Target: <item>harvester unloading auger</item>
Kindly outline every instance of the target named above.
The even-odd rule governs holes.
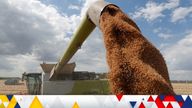
[[[107,3],[101,0],[91,5],[87,12],[86,16],[85,16],[76,32],[75,32],[71,41],[68,47],[60,61],[55,66],[52,70],[50,77],[50,80],[54,78],[57,73],[62,70],[62,69],[72,57],[81,46],[85,40],[94,29],[96,26],[100,28],[103,33],[104,40],[106,51],[107,61],[110,69],[109,72],[109,81],[111,89],[113,94],[175,94],[171,85],[169,77],[167,68],[164,60],[162,56],[158,50],[141,34],[140,30],[136,24],[126,15],[121,11],[119,7],[113,4]]]

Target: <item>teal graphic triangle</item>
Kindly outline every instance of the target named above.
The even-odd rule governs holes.
[[[14,108],[21,108],[19,104],[17,103]]]
[[[133,108],[134,108],[134,107],[136,103],[136,101],[130,101],[130,103],[132,107]]]
[[[192,101],[188,95],[182,106],[182,108],[192,108]]]
[[[7,95],[7,97],[9,100],[10,102],[13,96],[14,95]]]

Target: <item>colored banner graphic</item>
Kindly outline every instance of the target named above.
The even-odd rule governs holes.
[[[158,95],[160,96],[154,95],[104,95],[36,95],[38,96],[30,95],[0,95],[0,108],[192,108],[192,95],[178,95],[172,96]]]

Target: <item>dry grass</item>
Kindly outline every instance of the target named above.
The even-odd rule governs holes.
[[[0,80],[0,94],[17,94],[18,95],[27,94],[27,87],[25,83],[26,82],[20,82],[20,84],[18,85],[6,85],[3,83],[7,80]]]
[[[174,90],[176,93],[177,94],[186,94],[187,95],[192,94],[192,83],[172,83]]]

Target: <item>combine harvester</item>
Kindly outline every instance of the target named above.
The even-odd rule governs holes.
[[[72,39],[62,58],[61,58],[57,64],[52,66],[51,72],[49,77],[49,81],[53,81],[58,79],[58,75],[67,74],[64,68],[72,57],[78,50],[86,39],[90,34],[96,27],[96,26],[100,28],[103,33],[104,40],[106,49],[107,59],[108,64],[110,69],[109,76],[109,81],[111,89],[113,94],[120,94],[118,93],[125,94],[174,94],[169,78],[167,68],[164,60],[162,56],[156,48],[141,34],[140,30],[134,22],[126,15],[121,11],[119,7],[113,4],[102,1],[104,0],[99,0],[91,5],[87,12],[86,16],[85,16],[80,25],[74,34]],[[61,89],[59,88],[53,88],[56,89]]]

